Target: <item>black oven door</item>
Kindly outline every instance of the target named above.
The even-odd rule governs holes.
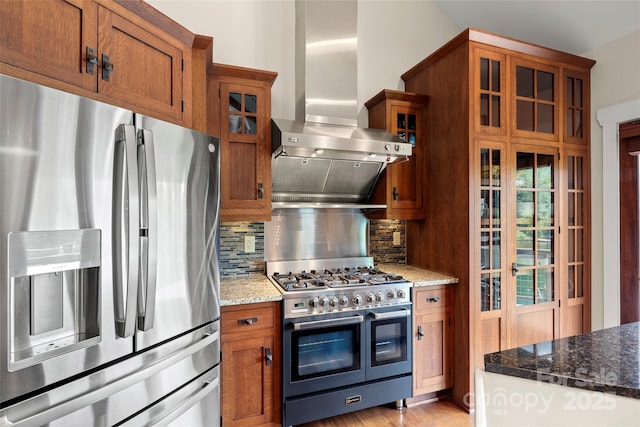
[[[365,380],[364,359],[364,315],[361,311],[306,317],[285,322],[284,341],[284,376],[283,391],[286,398],[361,382]]]
[[[366,356],[366,380],[370,380],[412,373],[412,354],[411,331],[412,326],[411,315],[411,304],[408,305],[372,309],[367,311],[366,321],[367,325],[366,329],[367,333],[366,340],[367,349]]]

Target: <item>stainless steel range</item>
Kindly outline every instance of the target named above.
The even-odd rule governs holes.
[[[283,290],[282,324],[283,338],[283,426],[291,426],[383,404],[395,403],[397,408],[412,393],[411,300],[412,283],[398,275],[375,267],[373,257],[365,257],[368,221],[361,212],[350,210],[281,209],[273,211],[271,223],[265,223],[266,267],[268,278]]]
[[[357,309],[387,307],[410,303],[412,284],[401,276],[388,272],[381,271],[375,267],[373,257],[355,257],[349,258],[275,262],[267,262],[267,273],[273,282],[280,286],[284,293],[283,316],[288,319],[304,316],[344,312]]]

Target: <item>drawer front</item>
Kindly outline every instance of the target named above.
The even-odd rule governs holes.
[[[221,318],[221,333],[224,335],[233,333],[248,332],[264,329],[269,329],[274,327],[274,312],[273,307],[257,307],[254,309],[247,309],[228,311],[223,308]]]
[[[414,304],[416,311],[432,310],[436,309],[440,310],[445,308],[449,304],[451,303],[451,289],[442,289],[419,290],[415,290],[415,297]]]

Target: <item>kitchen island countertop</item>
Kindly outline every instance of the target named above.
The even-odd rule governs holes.
[[[242,276],[224,277],[220,279],[220,294],[221,306],[225,306],[245,304],[275,301],[282,301],[282,294],[264,274],[254,273]]]
[[[458,278],[444,274],[404,264],[386,264],[382,263],[376,266],[382,271],[397,274],[412,282],[414,287],[434,286],[438,285],[455,284],[459,282]]]
[[[583,334],[511,349],[485,355],[485,371],[494,373],[588,390],[608,393],[631,398],[640,399],[640,322],[637,322]]]

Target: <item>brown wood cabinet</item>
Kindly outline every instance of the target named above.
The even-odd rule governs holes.
[[[183,125],[191,125],[191,97],[184,94],[190,94],[190,50],[194,35],[142,1],[94,0],[51,0],[47,1],[0,1],[0,59],[3,73],[84,95]]]
[[[414,380],[413,397],[448,389],[453,385],[452,360],[452,322],[453,290],[444,286],[423,288],[414,287],[414,332],[413,347],[414,367],[413,376]]]
[[[222,385],[221,390],[222,426],[280,426],[281,412],[281,399],[280,304],[275,302],[232,306],[223,306],[221,316]]]
[[[214,64],[210,71],[209,98],[212,104],[209,133],[220,136],[221,150],[221,221],[267,221],[271,219],[271,87],[278,73],[219,64]]]
[[[425,219],[423,181],[424,183],[424,155],[426,142],[424,134],[428,96],[392,90],[384,89],[364,104],[369,109],[369,127],[387,130],[413,145],[412,155],[407,162],[387,166],[381,178],[371,199],[371,203],[388,205],[386,209],[373,211],[368,216],[372,218],[397,219]]]
[[[455,325],[453,397],[460,403],[472,405],[473,369],[484,366],[483,357],[486,353],[583,332],[590,330],[590,254],[589,117],[589,73],[594,61],[469,28],[401,76],[407,91],[429,95],[425,137],[429,141],[424,156],[426,168],[425,192],[427,221],[407,221],[407,257],[410,264],[448,273],[461,279],[454,298]]]

